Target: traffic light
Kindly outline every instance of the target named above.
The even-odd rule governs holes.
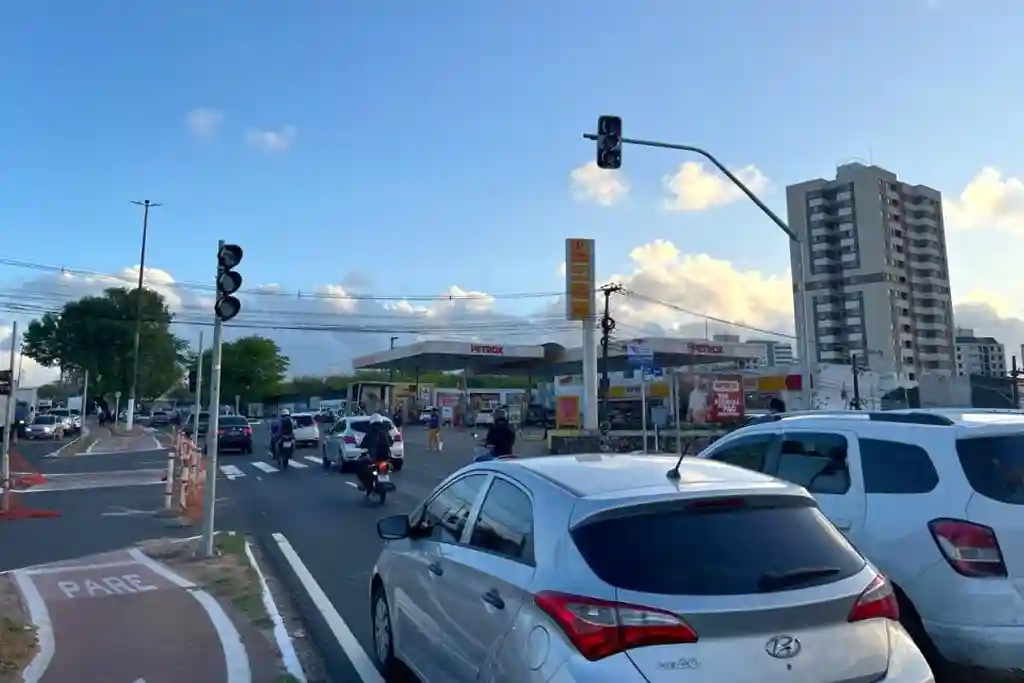
[[[193,368],[188,370],[188,388],[190,393],[195,393],[197,388],[197,373],[195,368]]]
[[[599,168],[612,170],[620,168],[622,163],[622,120],[619,116],[603,115],[598,118],[597,163]]]
[[[218,256],[218,269],[216,283],[216,299],[214,310],[217,317],[222,321],[227,321],[233,318],[240,312],[241,302],[233,295],[241,287],[242,281],[241,274],[232,270],[242,261],[243,251],[240,246],[232,244],[224,244],[220,249]]]

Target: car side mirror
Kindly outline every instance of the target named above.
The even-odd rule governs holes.
[[[394,515],[378,520],[377,525],[377,532],[380,538],[387,540],[401,540],[410,536],[410,523],[407,515]]]

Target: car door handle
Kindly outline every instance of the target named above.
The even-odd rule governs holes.
[[[444,571],[440,564],[436,563],[429,564],[428,567],[429,571],[436,576],[440,576],[443,575]]]
[[[852,521],[845,519],[837,519],[832,523],[839,529],[843,531],[849,531],[852,527]]]
[[[492,589],[481,596],[481,600],[499,610],[503,610],[505,606],[505,602],[496,589]]]

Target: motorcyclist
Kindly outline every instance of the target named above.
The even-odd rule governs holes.
[[[513,448],[515,441],[515,433],[508,421],[506,414],[504,410],[496,410],[493,415],[493,421],[486,436],[485,443],[491,450],[493,455],[496,457],[508,456],[513,454]]]
[[[291,411],[286,408],[280,411],[278,419],[271,425],[271,449],[276,458],[278,446],[282,437],[287,436],[294,436],[294,425],[291,416]]]
[[[389,425],[380,414],[375,413],[370,417],[369,426],[359,447],[364,451],[357,461],[356,472],[362,489],[368,490],[372,480],[371,475],[371,468],[382,462],[389,462],[391,458],[391,448],[394,442]]]

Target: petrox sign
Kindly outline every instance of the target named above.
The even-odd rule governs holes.
[[[470,346],[470,354],[479,355],[504,356],[504,349],[503,345],[487,344],[482,344],[472,343]]]

